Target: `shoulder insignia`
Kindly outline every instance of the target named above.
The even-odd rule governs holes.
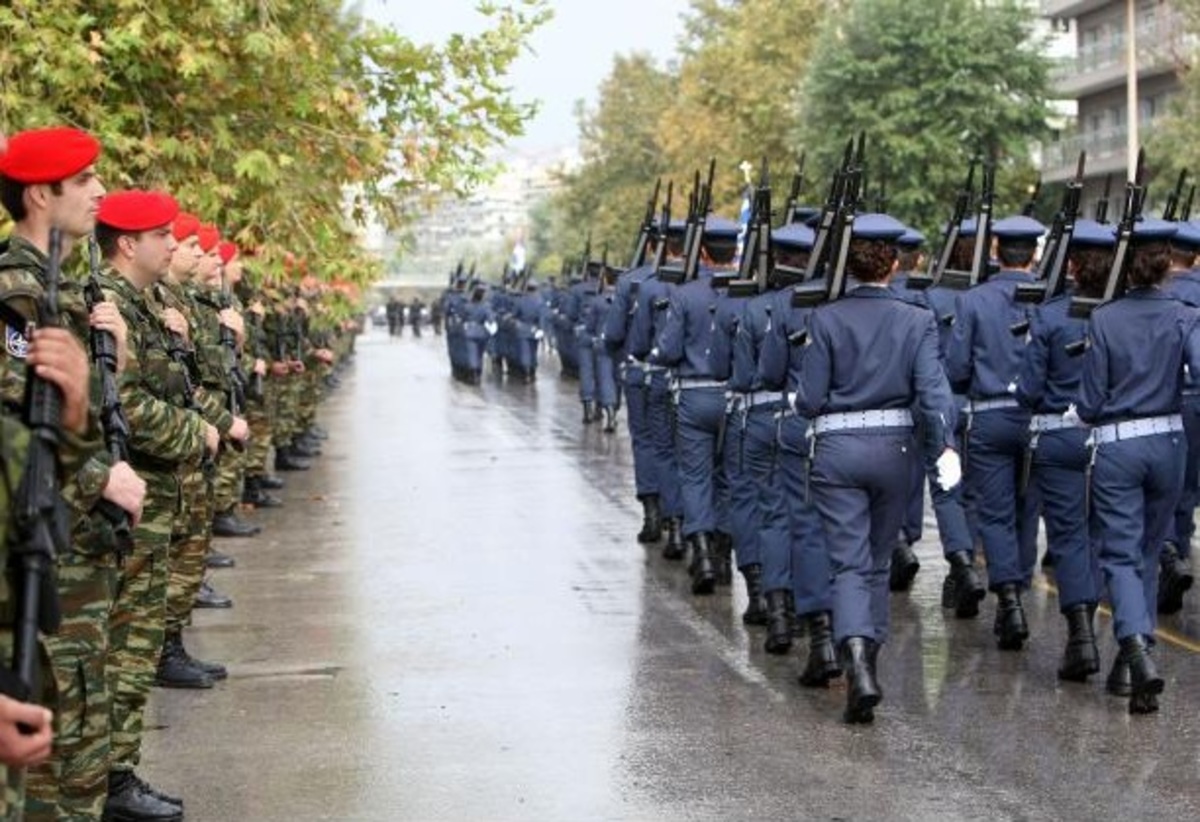
[[[28,352],[28,341],[23,333],[18,329],[11,326],[5,326],[5,345],[7,353],[11,356],[18,359],[26,359]]]

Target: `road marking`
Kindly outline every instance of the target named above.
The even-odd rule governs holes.
[[[1186,636],[1168,628],[1158,627],[1155,632],[1156,637],[1163,641],[1194,653],[1200,654],[1200,643]],[[1042,577],[1035,577],[1033,581],[1034,587],[1057,596],[1058,591],[1055,585]],[[1112,614],[1110,609],[1104,605],[1100,605],[1098,609],[1099,613],[1111,618]]]

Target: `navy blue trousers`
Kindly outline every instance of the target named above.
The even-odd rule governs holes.
[[[1195,532],[1195,524],[1194,517],[1196,508],[1200,503],[1200,395],[1186,394],[1183,398],[1181,410],[1187,444],[1183,488],[1175,511],[1173,532],[1169,537],[1175,542],[1181,555],[1186,557],[1190,555],[1192,538]]]
[[[808,448],[808,421],[793,413],[787,413],[780,422],[778,437],[779,448],[777,473],[781,473],[787,510],[789,536],[787,557],[796,611],[801,616],[832,610],[832,577],[829,554],[821,517],[810,491]]]
[[[987,563],[989,588],[993,591],[1005,584],[1028,585],[1036,557],[1022,557],[1022,553],[1027,553],[1030,539],[1023,544],[1020,537],[1026,528],[1019,526],[1018,484],[1029,434],[1030,412],[1020,409],[999,409],[976,414],[967,433],[968,449],[965,480],[977,505],[976,516]]]
[[[683,511],[679,467],[674,431],[675,407],[669,384],[669,377],[665,371],[652,372],[647,399],[647,423],[650,435],[662,515],[666,517],[683,517]]]
[[[649,495],[660,494],[649,413],[649,400],[650,388],[645,370],[635,366],[627,366],[625,373],[628,424],[631,440],[636,493],[639,499]]]
[[[1065,611],[1073,606],[1098,603],[1100,589],[1099,568],[1090,546],[1086,512],[1087,482],[1086,470],[1090,454],[1087,444],[1088,432],[1082,429],[1065,429],[1043,433],[1037,436],[1030,483],[1036,487],[1047,534],[1047,550],[1053,560],[1053,571],[1058,589],[1060,610]]]
[[[765,506],[771,503],[762,496],[773,492],[760,481],[763,460],[770,462],[770,454],[775,436],[774,405],[760,405],[753,408],[738,407],[730,412],[727,419],[723,465],[728,485],[728,519],[739,569],[763,562],[762,549]],[[775,496],[782,498],[781,488]]]
[[[842,432],[823,435],[817,438],[811,478],[812,495],[823,525],[833,578],[833,628],[837,643],[849,637],[864,637],[882,644],[888,638],[889,608],[888,578],[895,541],[904,517],[910,488],[911,462],[917,458],[910,429],[895,429],[885,432]]]
[[[601,406],[615,408],[617,404],[617,379],[616,366],[611,354],[600,340],[596,338],[594,355],[596,398]]]
[[[1157,593],[1160,549],[1172,526],[1175,508],[1182,489],[1187,445],[1182,432],[1142,437],[1100,445],[1096,450],[1091,485],[1091,533],[1113,608],[1115,637],[1119,640],[1134,635],[1151,636],[1156,625]]]
[[[580,332],[576,338],[576,344],[579,381],[579,394],[582,402],[594,402],[596,398],[596,359],[593,347],[593,338]]]
[[[726,506],[727,488],[717,448],[719,435],[724,422],[726,403],[724,388],[691,388],[678,391],[676,437],[683,508],[683,533],[685,537],[702,532],[713,532],[722,526],[727,527],[727,516],[718,510]]]

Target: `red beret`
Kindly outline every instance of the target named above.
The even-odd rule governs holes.
[[[179,212],[179,205],[172,196],[164,192],[137,190],[129,190],[107,194],[101,202],[97,218],[98,223],[123,231],[134,232],[146,231],[169,225]]]
[[[238,247],[232,242],[224,241],[218,244],[218,251],[223,264],[227,264],[238,255]]]
[[[29,185],[62,181],[78,173],[94,163],[100,152],[100,143],[92,135],[67,126],[21,132],[9,138],[6,149],[0,157],[0,174],[17,182]]]
[[[208,224],[201,224],[196,232],[201,250],[206,253],[210,252],[217,246],[220,239],[220,235],[219,231],[214,225]]]
[[[180,212],[174,220],[173,225],[172,232],[176,240],[181,242],[189,237],[196,235],[200,226],[199,218],[190,213],[184,212]]]

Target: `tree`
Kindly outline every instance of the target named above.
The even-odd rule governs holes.
[[[521,132],[535,107],[514,101],[502,79],[531,34],[549,16],[544,0],[514,0],[513,5],[480,4],[493,26],[476,37],[454,35],[442,46],[416,44],[399,33],[344,12],[341,0],[187,0],[162,4],[138,0],[16,0],[0,8],[0,128],[9,131],[64,121],[94,131],[105,145],[99,169],[111,187],[160,186],[177,195],[184,205],[256,249],[266,265],[282,261],[285,251],[310,259],[320,273],[366,280],[377,266],[353,250],[353,229],[373,216],[392,229],[404,223],[403,195],[430,185],[446,190],[467,188],[487,175],[486,150]]]
[[[1029,154],[1031,141],[1046,132],[1049,62],[1034,29],[1034,11],[1016,0],[927,0],[918,4],[903,0],[849,0],[843,14],[829,16],[822,27],[800,100],[804,114],[798,138],[821,169],[833,170],[848,139],[864,129],[868,136],[869,179],[887,178],[888,210],[925,230],[933,230],[943,222],[972,155],[995,153],[998,163],[997,213],[1019,209],[1035,176]]]
[[[1190,169],[1193,183],[1200,168],[1200,148],[1195,141],[1195,124],[1200,116],[1200,75],[1192,69],[1197,59],[1196,38],[1200,33],[1200,0],[1173,0],[1172,7],[1180,16],[1182,24],[1178,39],[1168,43],[1151,44],[1160,48],[1168,48],[1181,80],[1179,92],[1173,96],[1167,116],[1155,121],[1153,130],[1143,127],[1151,187],[1151,202],[1163,203],[1180,170]],[[1193,210],[1200,215],[1200,204]]]

